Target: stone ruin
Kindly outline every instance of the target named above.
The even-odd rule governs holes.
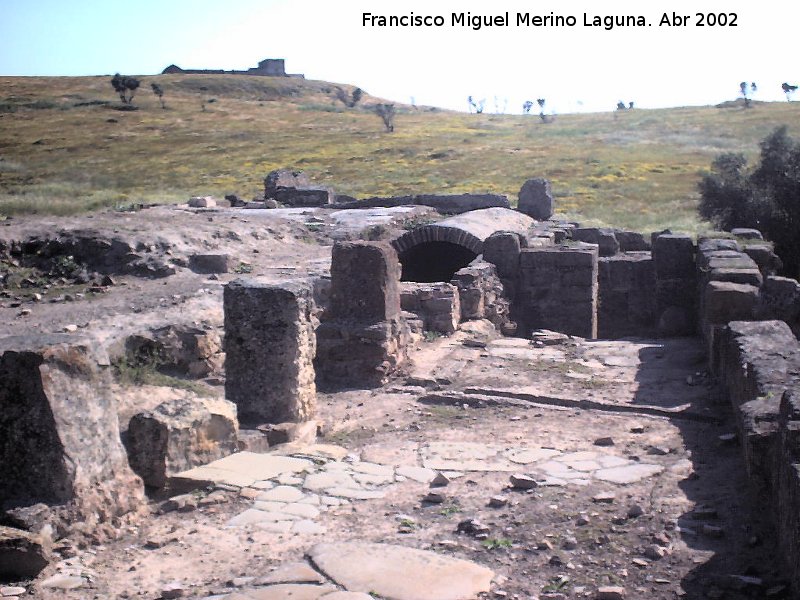
[[[73,335],[3,340],[0,350],[0,430],[5,434],[0,449],[5,471],[0,498],[15,523],[34,533],[15,533],[19,557],[33,543],[29,535],[48,535],[48,528],[96,527],[137,509],[144,502],[144,485],[159,489],[179,480],[181,472],[242,449],[258,450],[316,432],[316,385],[335,389],[378,387],[405,368],[408,345],[427,331],[451,335],[464,320],[487,319],[504,334],[527,337],[535,330],[547,329],[585,338],[700,336],[705,340],[711,371],[736,412],[748,475],[776,517],[782,548],[795,585],[800,585],[800,311],[800,282],[775,275],[780,261],[755,229],[698,238],[666,231],[647,236],[637,232],[585,227],[553,217],[554,201],[546,180],[531,180],[520,191],[520,210],[449,197],[456,216],[410,230],[388,242],[338,242],[333,246],[329,278],[278,282],[249,278],[238,278],[224,287],[225,401],[186,406],[174,401],[137,416],[131,421],[127,451],[120,441],[113,396],[106,391],[108,357],[98,356]],[[267,188],[273,197],[296,194],[307,185],[301,174],[285,173],[268,177]],[[372,200],[350,206],[353,210],[378,201]]]

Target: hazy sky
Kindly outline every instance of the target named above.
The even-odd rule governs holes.
[[[757,100],[785,100],[780,83],[800,83],[800,61],[796,54],[800,15],[800,2],[782,0],[676,0],[604,1],[568,0],[487,2],[483,1],[289,0],[0,0],[0,75],[28,75],[157,74],[172,62],[184,68],[246,69],[264,58],[285,58],[287,71],[305,74],[309,78],[359,85],[369,93],[395,100],[465,110],[467,95],[486,99],[488,113],[507,104],[507,112],[520,112],[524,100],[546,97],[548,110],[564,113],[579,110],[611,110],[619,100],[645,107],[710,104],[737,97],[739,81],[758,82]],[[443,16],[444,27],[363,27],[361,14]],[[576,27],[516,27],[516,13],[574,15]],[[486,27],[480,30],[451,25],[452,12],[486,16],[503,15],[508,11],[511,23],[505,27]],[[633,28],[584,27],[584,13],[592,17],[643,15],[651,25]],[[697,13],[736,13],[737,27],[696,27]],[[659,27],[663,13],[689,16],[690,26]]]

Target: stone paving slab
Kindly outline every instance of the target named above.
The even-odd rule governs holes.
[[[273,454],[261,454],[249,452],[239,452],[208,464],[179,473],[173,478],[179,481],[186,481],[205,482],[211,484],[219,483],[243,487],[251,486],[258,481],[271,479],[284,473],[298,473],[314,468],[314,462],[304,459]]]
[[[388,600],[462,600],[476,597],[479,593],[488,592],[494,575],[490,569],[468,561],[440,555],[432,552],[385,544],[353,542],[319,544],[311,548],[308,555],[313,564],[328,577],[351,592],[373,593]]]

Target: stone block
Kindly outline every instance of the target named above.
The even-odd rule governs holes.
[[[221,399],[201,398],[188,399],[184,398],[167,401],[150,411],[137,414],[131,419],[128,429],[128,454],[131,467],[143,480],[146,485],[157,488],[164,487],[171,476],[193,467],[203,465],[229,455],[238,450],[237,438],[238,428],[235,404]]]
[[[279,203],[289,207],[317,207],[326,206],[333,203],[335,195],[332,189],[320,187],[314,188],[286,188],[278,187],[271,197]]]
[[[458,290],[461,313],[461,320],[482,319],[488,319],[498,328],[508,321],[509,303],[505,296],[505,290],[493,264],[485,262],[477,262],[456,272],[452,278],[451,282]]]
[[[223,253],[221,254],[195,254],[190,256],[189,263],[190,269],[196,273],[202,274],[225,273],[229,272],[234,267],[234,259],[228,254]]]
[[[537,220],[549,220],[554,213],[555,203],[551,188],[550,182],[546,179],[540,178],[535,178],[526,181],[521,188],[518,197],[518,210]]]
[[[331,291],[330,316],[335,319],[352,319],[358,321],[378,321],[396,318],[400,311],[400,295],[399,291],[400,267],[396,252],[390,245],[380,242],[339,242],[334,245],[332,253],[331,274]]]
[[[112,518],[138,509],[144,503],[142,481],[131,471],[120,438],[116,404],[110,385],[107,356],[95,351],[96,341],[78,338],[68,333],[5,338],[0,341],[0,460],[4,474],[0,480],[0,504],[6,507],[27,506],[39,502],[58,506],[58,518],[90,528]]]
[[[188,206],[194,208],[211,208],[217,206],[217,202],[213,197],[209,196],[203,197],[191,197],[188,203]]]
[[[489,194],[461,194],[445,195],[421,194],[413,197],[414,204],[433,207],[437,212],[444,214],[460,214],[466,212],[490,208],[510,208],[510,204],[507,197],[503,195]]]
[[[735,228],[730,231],[732,235],[738,238],[750,240],[762,240],[763,236],[759,230],[750,228]]]
[[[795,325],[800,319],[800,283],[794,279],[776,276],[767,276],[761,289],[758,305],[756,309],[756,316],[760,319],[775,319],[785,321],[791,326]]]
[[[737,241],[733,239],[712,237],[704,237],[702,236],[698,238],[698,264],[701,264],[699,254],[704,254],[716,251],[721,251],[725,250],[729,251],[740,252],[741,249]]]
[[[41,536],[10,527],[0,526],[0,582],[18,582],[33,579],[47,566],[51,558],[50,545]]]
[[[781,259],[775,254],[771,245],[767,244],[755,244],[746,246],[743,250],[757,265],[764,275],[772,275],[781,270],[783,265]]]
[[[620,250],[620,245],[613,230],[609,229],[595,228],[576,228],[572,230],[572,240],[598,245],[599,249],[599,255],[604,257],[616,255]]]
[[[665,279],[695,279],[695,250],[692,238],[687,235],[671,234],[661,234],[654,239],[652,252],[655,268],[656,278],[660,280]]]
[[[757,269],[739,269],[717,268],[711,270],[708,274],[709,281],[720,281],[741,284],[745,284],[760,287],[764,281],[761,272]]]
[[[244,422],[273,423],[306,421],[314,417],[316,406],[315,370],[312,363],[315,352],[315,339],[312,320],[313,302],[310,282],[301,280],[289,281],[279,284],[253,279],[238,279],[225,286],[224,293],[226,397],[237,405],[240,420]]]
[[[759,291],[757,287],[750,285],[733,283],[725,281],[710,281],[705,288],[704,306],[705,310],[704,317],[709,323],[721,324],[733,321],[751,320],[758,298]]]
[[[307,188],[311,186],[311,182],[308,176],[304,172],[285,169],[271,171],[264,179],[265,193],[264,198],[274,198],[278,189],[299,188]]]
[[[619,252],[649,251],[651,248],[650,240],[645,237],[643,233],[620,230],[615,230],[614,233],[619,246]]]
[[[519,267],[519,260],[521,248],[520,239],[518,234],[510,232],[496,232],[484,240],[483,249],[483,259],[495,265],[498,275],[502,278],[516,278]]]

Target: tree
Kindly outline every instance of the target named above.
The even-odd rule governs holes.
[[[785,96],[786,94],[787,101],[791,101],[791,98],[796,90],[798,89],[798,86],[789,84],[785,82],[781,86]]]
[[[133,98],[136,91],[140,85],[140,81],[133,77],[127,76],[123,76],[118,73],[111,79],[111,84],[115,91],[119,94],[121,101],[125,104],[131,104]]]
[[[376,104],[374,107],[374,111],[382,120],[387,132],[394,132],[394,120],[396,112],[394,104]]]
[[[337,87],[336,90],[336,95],[339,100],[348,108],[352,108],[362,99],[363,95],[363,89],[356,87],[349,96],[346,91],[341,88]]]
[[[162,109],[166,109],[165,102],[163,98],[164,93],[162,88],[156,83],[151,83],[151,87],[154,94],[158,97],[162,107]]]
[[[787,127],[778,128],[761,142],[760,164],[749,170],[746,158],[742,154],[728,153],[718,156],[713,163],[711,173],[704,175],[699,185],[701,196],[699,214],[725,230],[737,227],[753,227],[761,230],[766,237],[774,242],[776,252],[782,260],[785,274],[797,278],[800,274],[800,237],[797,233],[800,228],[800,143],[788,136]]]
[[[544,112],[544,109],[546,101],[544,98],[541,98],[537,99],[537,104],[538,104],[540,108],[540,112],[539,116],[541,120],[543,123],[547,123],[548,121],[546,116]]]
[[[533,102],[529,100],[526,100],[523,104],[523,110],[524,114],[529,114],[532,107],[533,106]]]
[[[740,94],[743,96],[745,108],[751,108],[751,99],[749,96],[748,83],[743,80],[740,84]]]

